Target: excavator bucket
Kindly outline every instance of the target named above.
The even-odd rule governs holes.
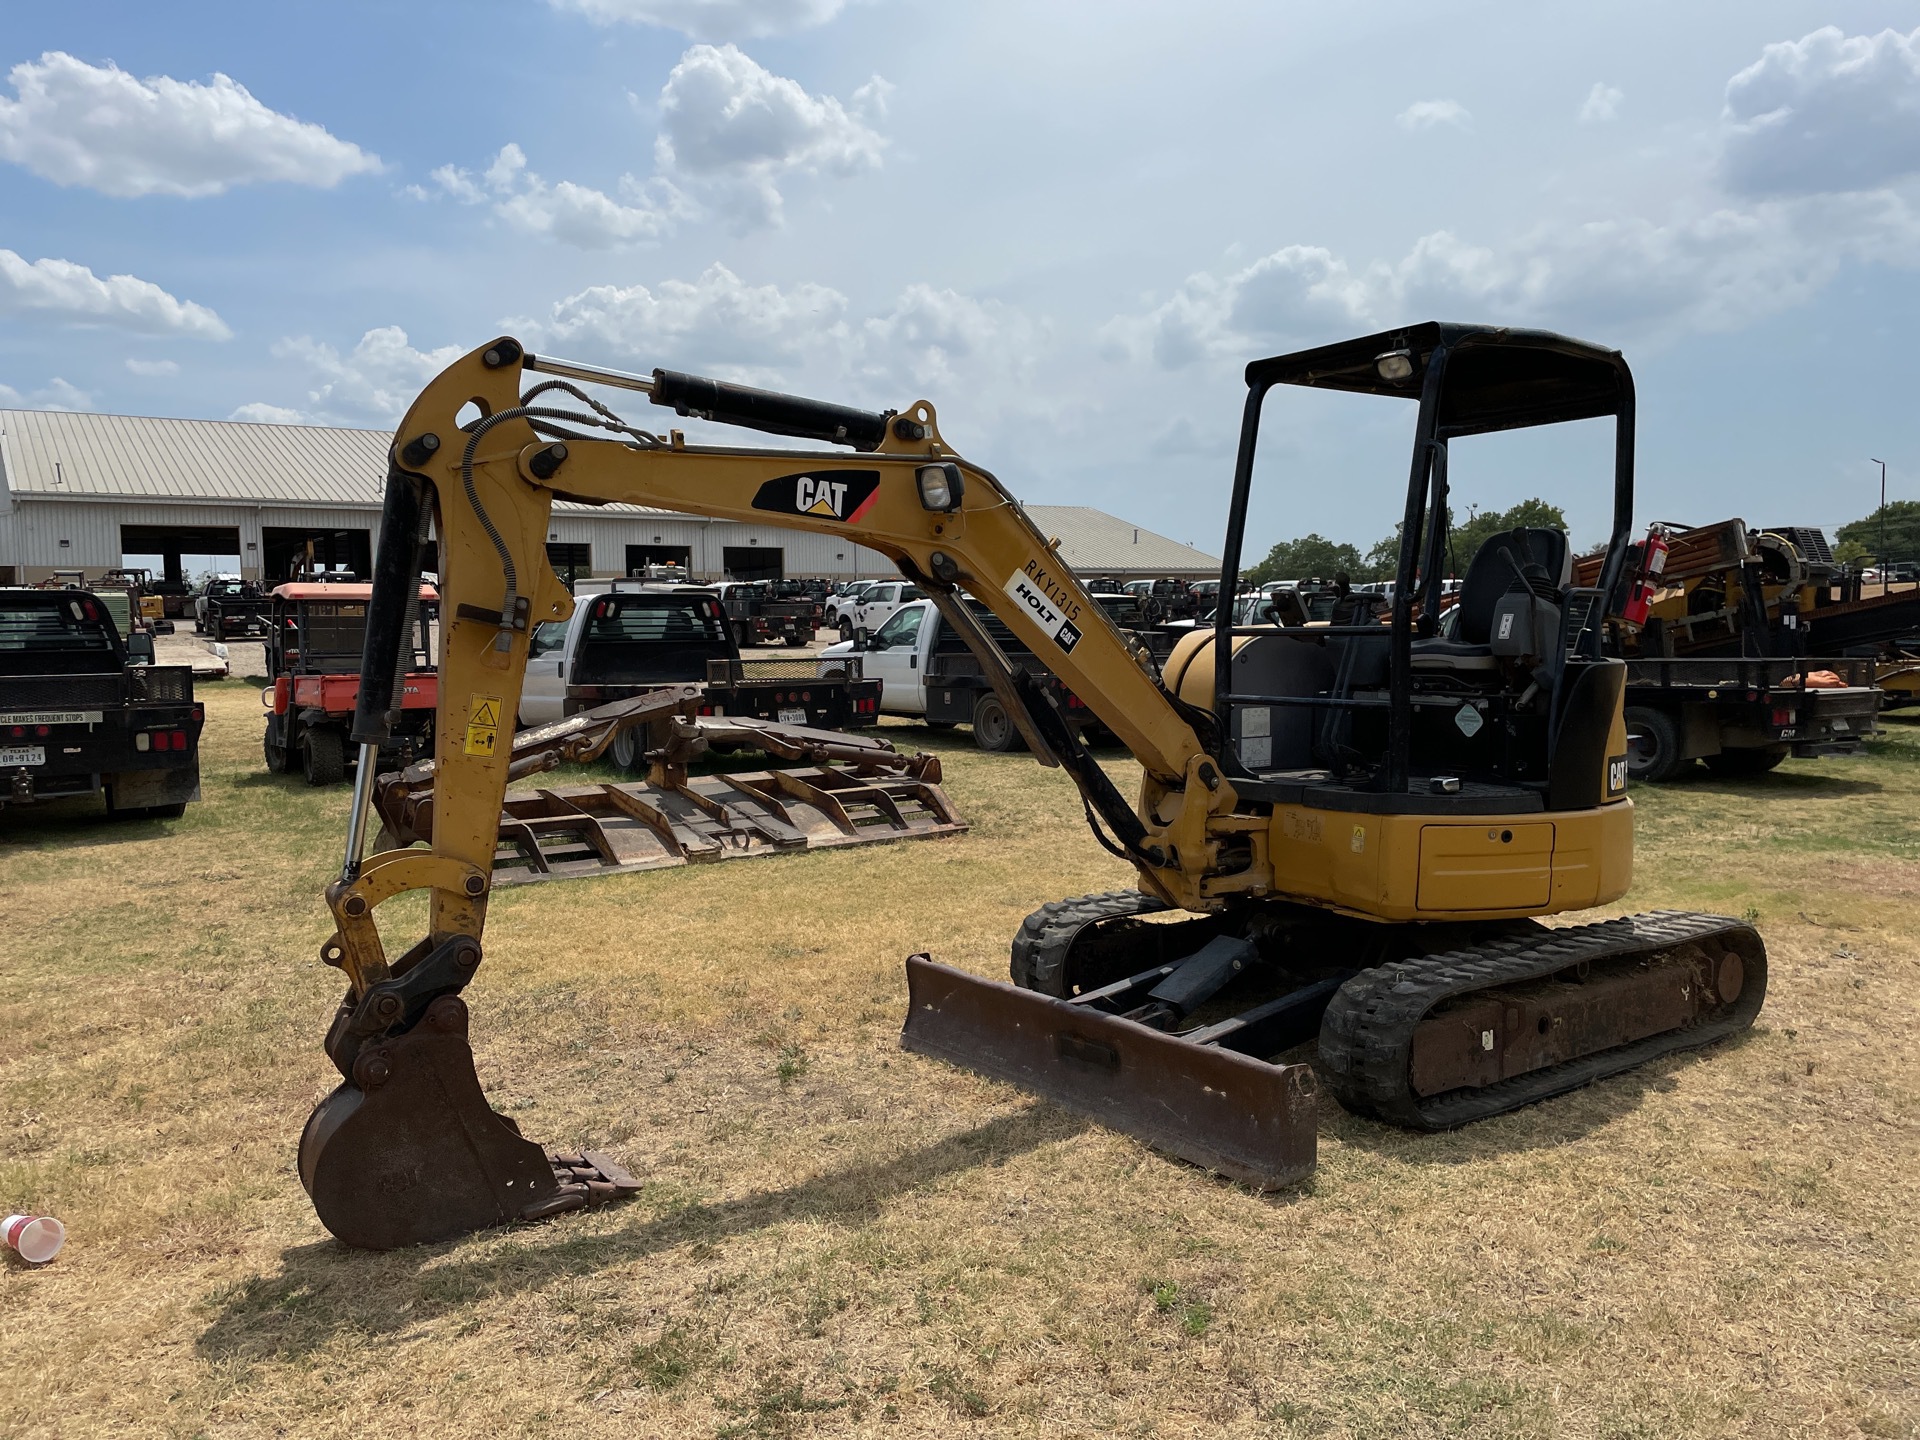
[[[1177,1035],[1083,1005],[979,977],[915,954],[906,961],[910,1008],[902,1034],[903,1048],[1015,1085],[1169,1154],[1262,1190],[1279,1189],[1309,1177],[1316,1164],[1317,1111],[1315,1082],[1309,1065],[1273,1065],[1217,1044]]]
[[[600,1154],[553,1155],[521,1136],[512,1120],[490,1109],[481,1090],[468,1041],[467,1007],[457,995],[434,1000],[414,1028],[358,1052],[351,1079],[328,1095],[310,1116],[299,1146],[299,1174],[326,1229],[347,1244],[376,1251],[446,1239],[479,1229],[534,1219],[625,1197],[640,1188],[631,1174]]]

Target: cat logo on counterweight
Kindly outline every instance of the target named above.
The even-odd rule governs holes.
[[[878,492],[880,473],[872,470],[830,469],[778,477],[764,482],[755,495],[752,508],[777,513],[830,519],[856,525],[865,515]]]

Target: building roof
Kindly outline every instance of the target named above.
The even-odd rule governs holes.
[[[1027,505],[1025,511],[1043,533],[1059,539],[1062,556],[1079,575],[1118,571],[1169,574],[1185,572],[1219,572],[1221,559],[1090,506]]]
[[[0,409],[0,477],[15,498],[60,498],[381,508],[392,431],[335,427]],[[555,508],[564,513],[609,512],[666,515],[675,512],[637,505],[587,506],[562,502]]]
[[[268,505],[295,507],[338,506],[375,510],[381,506],[392,432],[383,430],[10,409],[0,409],[0,482],[18,498]],[[1041,531],[1060,538],[1065,560],[1081,573],[1121,572],[1161,574],[1219,571],[1218,558],[1091,507],[1034,505],[1026,510]],[[561,501],[555,507],[560,513],[674,515],[671,510],[635,505],[589,506]]]

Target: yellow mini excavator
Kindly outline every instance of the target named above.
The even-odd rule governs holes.
[[[488,1106],[477,1081],[461,992],[476,973],[529,635],[573,606],[543,552],[552,501],[635,504],[831,533],[887,554],[970,646],[1035,758],[1072,775],[1096,840],[1138,870],[1137,889],[1045,904],[1012,940],[1012,985],[909,957],[905,1047],[1013,1082],[1220,1173],[1263,1188],[1300,1180],[1315,1164],[1316,1074],[1344,1106],[1404,1127],[1448,1128],[1564,1091],[1749,1026],[1765,995],[1765,950],[1752,928],[1724,917],[1668,912],[1549,929],[1536,917],[1604,905],[1628,891],[1633,847],[1621,665],[1599,649],[1630,541],[1634,407],[1631,373],[1619,353],[1543,332],[1426,324],[1250,364],[1220,593],[1235,593],[1263,402],[1276,386],[1307,386],[1410,401],[1418,410],[1392,610],[1384,623],[1237,627],[1226,603],[1210,628],[1184,638],[1161,670],[1108,620],[1002,482],[950,449],[927,402],[876,414],[665,370],[636,375],[536,356],[503,337],[454,362],[414,402],[393,441],[354,739],[363,747],[342,872],[326,893],[336,929],[322,953],[349,981],[325,1046],[343,1081],[314,1111],[300,1143],[300,1174],[325,1225],[348,1244],[386,1249],[600,1202],[631,1190],[635,1181],[607,1156],[549,1154]],[[1488,432],[1599,418],[1616,423],[1612,540],[1596,583],[1575,586],[1566,535],[1520,528],[1483,545],[1441,627],[1450,446]],[[428,535],[437,533],[443,634],[431,845],[365,855],[378,746],[386,739]],[[1010,662],[965,596],[994,612],[1128,748],[1144,772],[1130,805],[1087,751],[1047,688]],[[681,414],[811,442],[786,449],[703,446],[623,420],[582,386],[631,390]],[[424,888],[432,897],[427,934],[390,954],[374,921],[383,900]]]

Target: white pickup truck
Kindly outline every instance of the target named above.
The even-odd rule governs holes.
[[[904,605],[922,599],[923,593],[916,585],[901,581],[887,581],[871,584],[860,595],[841,605],[837,613],[837,628],[842,640],[850,640],[876,632]]]
[[[703,713],[746,716],[821,729],[849,729],[878,722],[881,687],[862,677],[862,667],[842,664],[842,683],[821,683],[809,658],[743,660],[718,597],[708,588],[621,580],[609,592],[580,596],[571,619],[538,624],[531,640],[518,716],[521,726],[542,724],[662,685],[695,683],[704,686]],[[631,769],[633,743],[615,743],[615,763]]]
[[[998,752],[1018,749],[1023,742],[965,641],[945,623],[930,600],[914,599],[899,605],[870,635],[828,646],[817,658],[818,676],[827,680],[845,672],[854,659],[867,680],[881,680],[881,712],[920,718],[932,729],[948,729],[958,724],[970,725],[979,748]],[[1043,683],[1056,688],[1070,720],[1089,726],[1098,724],[1089,709],[1036,660],[1027,645],[980,603],[967,601],[983,627],[1012,662],[1043,677]]]

